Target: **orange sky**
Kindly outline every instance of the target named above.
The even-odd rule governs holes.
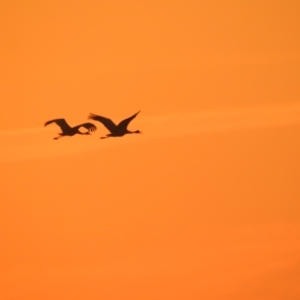
[[[0,1],[0,78],[1,82],[0,141],[0,238],[0,300],[76,299],[158,299],[261,300],[298,299],[300,295],[299,281],[300,255],[300,172],[300,95],[299,91],[300,69],[300,5],[298,1],[220,1],[131,1]],[[53,141],[60,129],[54,124],[44,129],[44,121],[64,117],[72,126],[86,121],[89,112],[109,117],[117,122],[138,111],[142,111],[130,125],[131,130],[140,129],[144,134],[99,140],[108,131],[99,123],[94,123],[99,129],[91,136],[75,136]]]

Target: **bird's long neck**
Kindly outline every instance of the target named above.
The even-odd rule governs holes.
[[[127,130],[128,135],[129,134],[140,133],[138,130],[134,131],[131,131]]]

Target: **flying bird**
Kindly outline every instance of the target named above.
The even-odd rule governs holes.
[[[142,133],[138,130],[134,131],[129,131],[127,128],[128,124],[135,118],[140,111],[128,118],[123,120],[117,125],[110,119],[97,115],[90,113],[88,119],[92,119],[100,122],[111,132],[104,137],[100,137],[102,139],[110,137],[121,137],[127,134],[138,133]]]
[[[76,134],[87,135],[89,135],[91,131],[92,132],[93,132],[97,130],[97,128],[94,124],[90,123],[85,123],[78,125],[74,127],[70,127],[66,121],[64,120],[66,119],[54,119],[46,122],[45,125],[46,126],[52,123],[55,123],[61,128],[62,132],[57,134],[59,134],[59,136],[53,138],[56,140],[63,137],[64,136],[72,136]],[[89,131],[87,132],[80,132],[78,128],[83,127],[87,129]]]

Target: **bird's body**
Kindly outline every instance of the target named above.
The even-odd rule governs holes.
[[[128,131],[127,127],[131,120],[132,120],[136,117],[139,112],[137,112],[137,113],[130,117],[121,121],[117,126],[111,119],[90,113],[88,119],[92,119],[100,122],[111,132],[104,137],[100,137],[102,139],[110,137],[121,137],[127,134],[138,133],[142,133],[138,130],[134,131]]]
[[[62,131],[63,132],[59,133],[59,136],[54,138],[54,139],[58,139],[63,137],[64,136],[74,136],[75,134],[88,135],[90,134],[90,132],[96,131],[97,127],[94,124],[90,123],[85,123],[78,125],[74,127],[70,127],[66,121],[64,120],[66,119],[54,119],[49,121],[48,120],[45,124],[45,126],[46,126],[52,123],[56,123],[61,129]],[[80,132],[78,128],[83,127],[87,129],[89,131],[87,132]]]

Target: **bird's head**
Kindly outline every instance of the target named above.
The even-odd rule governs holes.
[[[141,134],[143,133],[139,130],[137,130],[133,133]]]

